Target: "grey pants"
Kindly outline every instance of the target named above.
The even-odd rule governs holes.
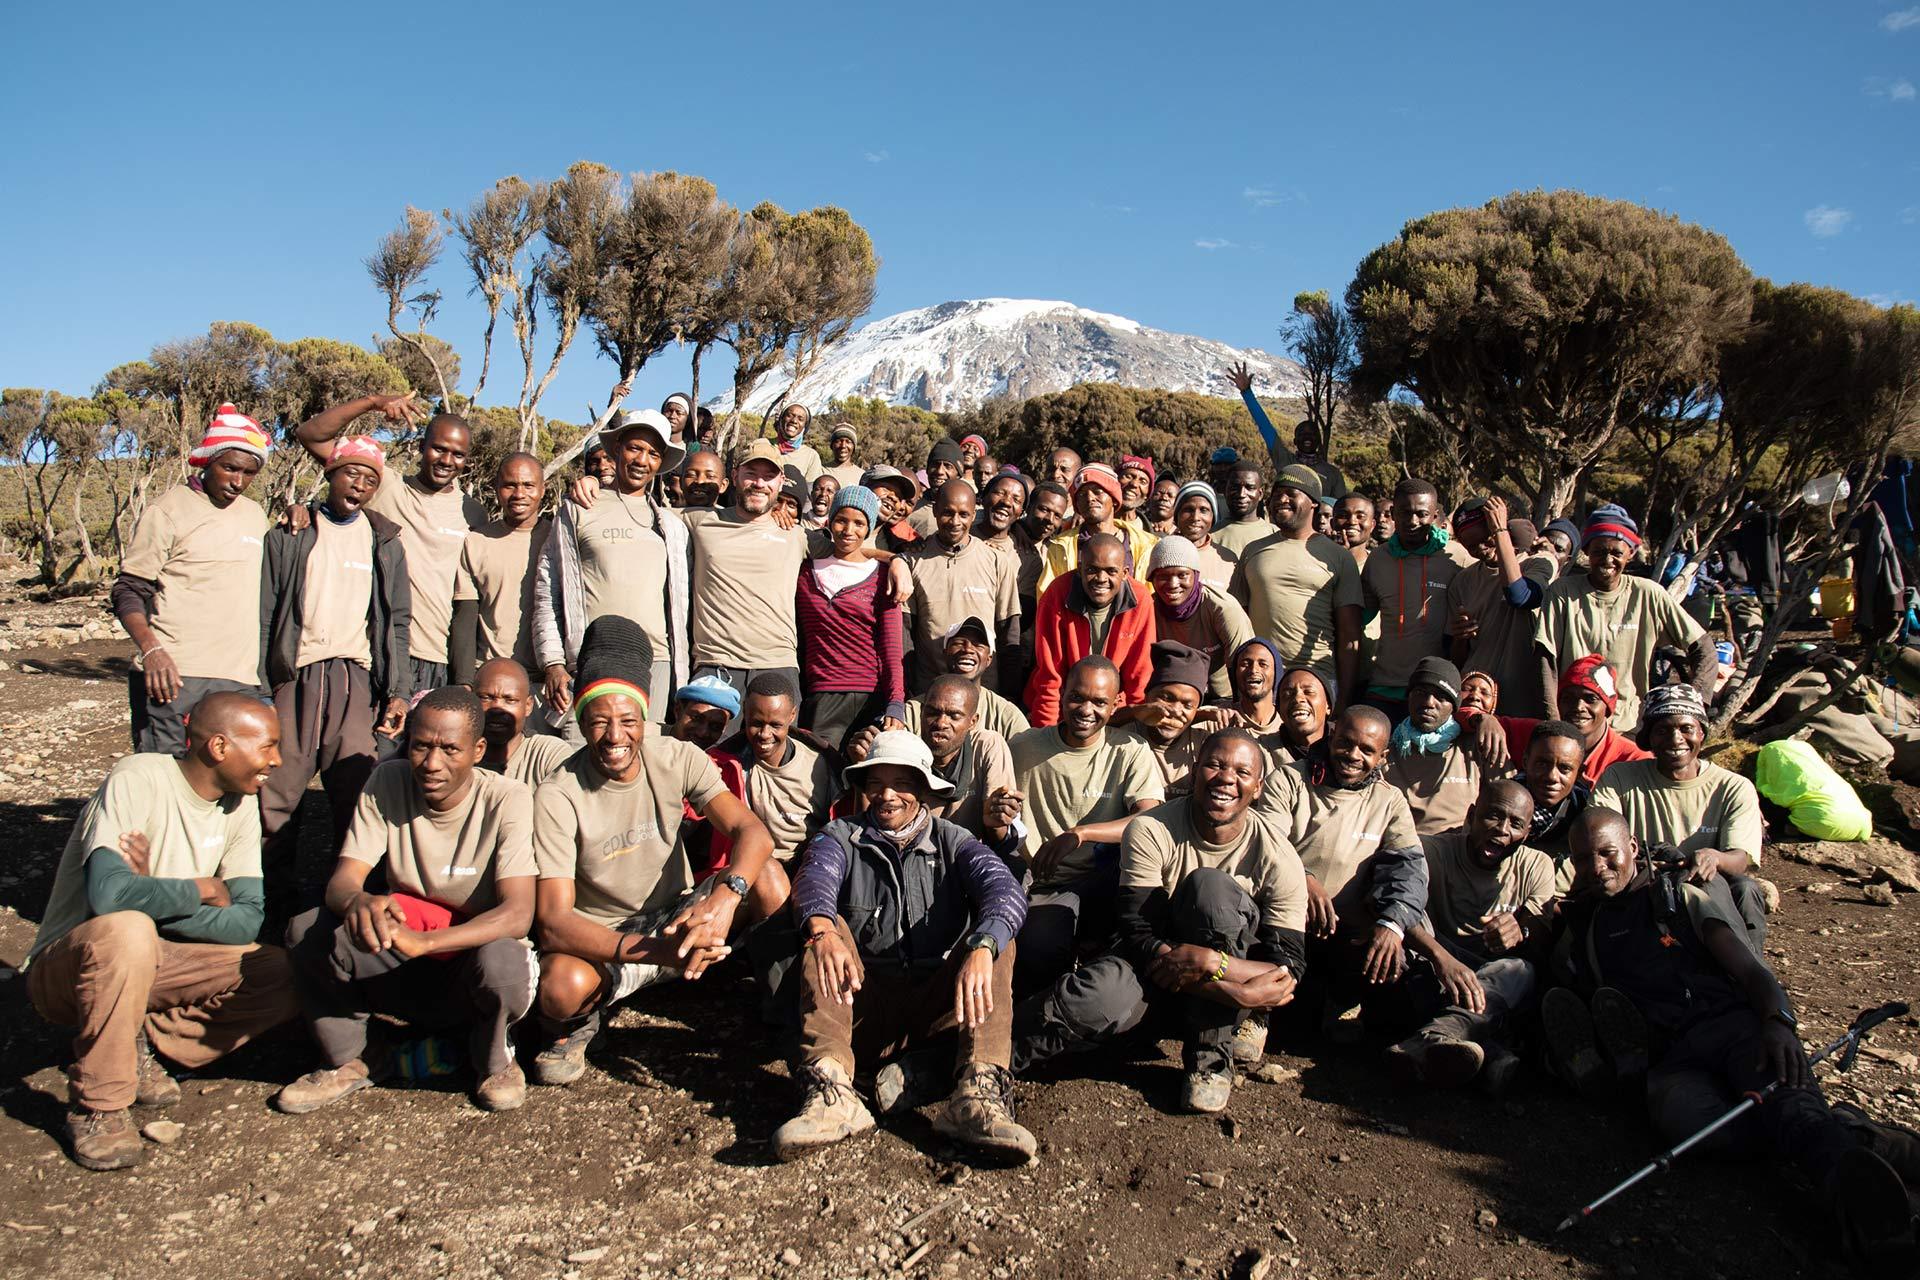
[[[1103,948],[1113,935],[1118,887],[1118,845],[1096,846],[1096,870],[1076,880],[1031,892],[1028,916],[1018,936],[1020,950],[1015,972],[1015,994],[1020,1000],[1047,989],[1071,970],[1082,943]]]
[[[409,960],[391,951],[371,954],[356,945],[348,925],[324,907],[303,913],[288,924],[287,941],[294,977],[308,1025],[329,1067],[340,1067],[362,1056],[368,1046],[368,1018],[375,1012],[393,1016],[423,1030],[441,1031],[464,1025],[469,1028],[469,1052],[481,1079],[505,1070],[514,1063],[509,1028],[527,1013],[533,1001],[536,974],[532,951],[521,939],[500,939],[445,958],[429,956]]]
[[[1245,1011],[1195,995],[1173,992],[1154,986],[1126,959],[1109,951],[1061,977],[1049,989],[1017,1003],[1014,1021],[1014,1070],[1020,1071],[1061,1053],[1091,1049],[1134,1030],[1157,1008],[1179,1022],[1185,1044],[1183,1056],[1188,1070],[1224,1071],[1230,1067],[1231,1043]],[[1181,881],[1171,897],[1169,943],[1206,946],[1244,959],[1257,937],[1260,915],[1249,894],[1227,872],[1200,868]]]
[[[1505,1029],[1509,1017],[1532,1000],[1536,984],[1535,966],[1517,957],[1502,957],[1475,964],[1474,959],[1460,954],[1461,961],[1472,967],[1485,995],[1485,1010],[1477,1014],[1447,1001],[1431,965],[1411,965],[1403,982],[1411,988],[1417,1016],[1425,1020],[1418,1033],[1430,1039],[1497,1041]]]
[[[702,665],[694,668],[693,677],[712,676],[727,684],[739,694],[744,708],[747,689],[754,679],[762,675],[776,675],[784,677],[793,689],[796,699],[800,696],[799,669],[794,667],[753,669],[707,665]],[[728,724],[728,733],[740,728],[740,716],[735,716]]]
[[[449,680],[449,664],[409,655],[408,661],[413,694],[417,694],[446,686]]]
[[[213,693],[242,692],[260,696],[259,687],[254,684],[214,678],[182,677],[180,690],[170,702],[155,702],[148,696],[145,671],[137,667],[129,670],[128,681],[132,744],[135,751],[179,755],[185,751],[187,738],[187,718],[201,699]]]

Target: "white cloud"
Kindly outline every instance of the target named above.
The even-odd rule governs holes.
[[[1802,218],[1807,228],[1815,237],[1828,238],[1839,235],[1854,220],[1850,210],[1824,205],[1820,205],[1806,211]]]
[[[1199,249],[1209,251],[1239,247],[1232,241],[1222,238],[1202,238],[1194,241],[1194,246]]]
[[[890,158],[890,153],[884,149],[876,151],[866,151],[863,156],[869,164],[879,164],[887,162]]]
[[[1920,26],[1920,5],[1908,9],[1889,13],[1882,18],[1880,25],[1889,32],[1897,32]]]
[[[1304,192],[1297,188],[1282,190],[1269,186],[1256,186],[1248,185],[1243,190],[1243,198],[1256,207],[1272,207],[1295,203],[1307,203],[1307,198]]]
[[[1913,101],[1916,96],[1915,84],[1906,79],[1888,80],[1882,77],[1871,77],[1864,82],[1862,92],[1868,96],[1887,99],[1896,102]]]
[[[1903,224],[1912,225],[1920,222],[1920,205],[1908,205],[1900,211],[1900,219]]]
[[[1916,98],[1916,88],[1911,81],[1901,80],[1896,82],[1889,88],[1889,97],[1894,101],[1910,101]]]
[[[1878,307],[1885,308],[1901,305],[1912,305],[1911,300],[1902,295],[1880,292],[1874,292],[1866,295],[1866,300]]]

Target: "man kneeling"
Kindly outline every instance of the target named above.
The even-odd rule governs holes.
[[[990,1152],[1031,1159],[1036,1141],[1014,1118],[1010,1075],[1014,938],[1026,916],[1026,897],[1004,862],[964,829],[932,816],[928,803],[953,789],[934,772],[930,748],[910,731],[878,734],[865,759],[843,771],[865,800],[864,817],[832,821],[811,841],[794,882],[794,914],[801,922],[805,948],[800,1079],[805,1090],[801,1111],[773,1135],[775,1156],[786,1160],[872,1128],[875,1119],[851,1088],[858,1057],[872,1061],[902,1049],[876,1076],[874,1095],[882,1114],[898,1114],[926,1100],[942,1076],[933,1041],[959,1033],[952,1092],[934,1121],[939,1133]]]
[[[76,1028],[67,1128],[74,1159],[91,1170],[120,1169],[138,1163],[142,1148],[128,1106],[168,1107],[180,1099],[180,1087],[153,1056],[155,1049],[188,1068],[201,1068],[298,1012],[283,950],[253,944],[264,910],[258,794],[269,772],[280,764],[278,719],[271,707],[244,693],[207,694],[190,711],[183,757],[141,752],[118,761],[78,819],[62,855],[48,907],[26,964],[28,995],[37,1011],[51,1022]]]
[[[1308,894],[1304,869],[1290,842],[1269,819],[1250,810],[1264,786],[1268,756],[1256,739],[1241,728],[1213,732],[1200,748],[1192,776],[1193,792],[1132,821],[1123,839],[1120,871],[1118,948],[1061,977],[1051,989],[1025,999],[1018,1010],[1016,1060],[1023,1069],[1063,1051],[1091,1048],[1136,1028],[1155,1007],[1178,1013],[1185,1042],[1183,1109],[1210,1114],[1225,1110],[1233,1083],[1232,1052],[1237,1030],[1248,1012],[1288,1004],[1304,967]]]
[[[368,1052],[368,1016],[384,1012],[423,1030],[468,1026],[478,1105],[488,1110],[512,1110],[525,1100],[525,1077],[514,1059],[508,1031],[532,1003],[532,956],[524,939],[533,915],[535,873],[531,795],[524,785],[476,767],[487,750],[483,704],[473,693],[456,685],[431,691],[411,710],[406,731],[407,757],[379,765],[370,776],[325,892],[325,905],[293,919],[287,939],[308,1023],[327,1065],[284,1087],[273,1102],[288,1115],[309,1113],[370,1086],[385,1075],[390,1062]],[[366,881],[376,866],[384,866],[387,893],[369,892]]]

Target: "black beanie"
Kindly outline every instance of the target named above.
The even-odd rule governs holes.
[[[645,690],[650,687],[654,654],[650,640],[636,621],[618,614],[605,614],[587,625],[580,647],[577,663],[576,688],[583,688],[601,679],[616,679]]]

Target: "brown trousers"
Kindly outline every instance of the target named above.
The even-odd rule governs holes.
[[[894,965],[869,964],[861,957],[843,920],[834,923],[843,944],[854,953],[861,984],[850,1007],[822,989],[812,956],[803,952],[799,961],[805,984],[801,997],[802,1031],[801,1057],[808,1064],[831,1058],[854,1075],[857,1057],[871,1066],[950,1034],[957,1037],[956,1065],[977,1061],[1009,1068],[1012,1054],[1013,976],[1014,946],[1010,943],[993,964],[992,1009],[984,1024],[971,1030],[959,1025],[955,1012],[957,975],[969,952],[957,947],[937,971],[920,978]]]
[[[41,953],[27,971],[29,997],[37,1011],[50,1022],[77,1028],[73,1043],[75,1061],[69,1070],[71,1100],[90,1111],[117,1111],[131,1106],[136,1095],[136,1039],[143,1029],[153,1049],[183,1067],[199,1069],[300,1012],[285,950],[257,945],[235,946],[179,942],[159,938],[153,919],[138,911],[119,911],[87,920]]]

